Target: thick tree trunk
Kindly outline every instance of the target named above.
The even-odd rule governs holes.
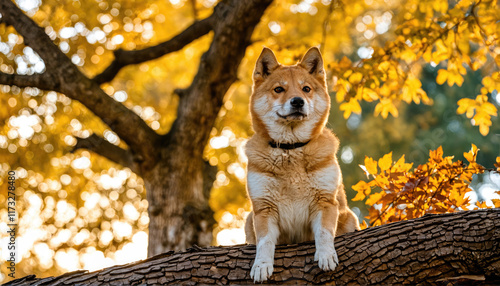
[[[274,284],[320,284],[333,283],[341,285],[364,285],[368,284],[389,285],[409,284],[436,285],[498,285],[500,281],[500,208],[440,215],[428,215],[422,218],[390,224],[336,237],[335,242],[340,264],[333,272],[323,272],[313,260],[315,249],[312,242],[302,244],[277,246],[274,273],[267,283]],[[61,276],[40,279],[30,276],[14,281],[9,285],[139,285],[172,284],[176,285],[211,284],[251,284],[249,273],[255,254],[255,245],[227,247],[192,248],[185,252],[170,252],[150,258],[144,261],[121,266],[116,266],[90,273],[80,272],[68,273]]]
[[[214,176],[206,175],[206,165],[203,160],[203,151],[208,141],[210,132],[222,105],[224,96],[231,85],[237,78],[238,67],[244,56],[247,47],[251,42],[251,36],[255,27],[272,0],[264,0],[242,1],[235,0],[220,2],[214,9],[215,20],[213,29],[214,37],[209,49],[201,58],[199,69],[190,87],[179,92],[180,98],[177,117],[170,132],[163,137],[159,146],[160,151],[156,166],[143,172],[148,196],[150,225],[148,255],[151,256],[171,250],[181,250],[196,244],[207,247],[212,241],[213,214],[208,205],[208,194],[203,186],[211,186]]]
[[[216,222],[213,217],[213,213],[208,204],[209,193],[218,168],[209,165],[201,160],[201,156],[197,158],[190,158],[179,153],[166,156],[154,169],[152,173],[145,178],[150,219],[149,228],[149,239],[148,252],[149,256],[162,253],[171,250],[184,250],[194,244],[208,247],[212,242],[212,234],[213,226]],[[184,153],[190,150],[178,150]]]

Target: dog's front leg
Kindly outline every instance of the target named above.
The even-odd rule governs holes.
[[[318,262],[318,266],[325,271],[330,271],[335,269],[339,262],[334,245],[334,236],[339,215],[338,204],[337,202],[331,199],[322,198],[324,199],[319,200],[317,212],[312,221],[312,229],[314,234],[316,250],[314,260]]]
[[[256,282],[266,281],[273,273],[273,267],[275,247],[279,236],[279,229],[277,224],[276,217],[269,208],[259,210],[255,210],[254,224],[257,240],[256,257],[250,273],[251,278]]]

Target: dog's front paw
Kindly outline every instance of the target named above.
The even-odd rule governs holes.
[[[255,283],[260,282],[266,281],[272,274],[273,272],[273,263],[271,262],[258,261],[256,260],[251,270],[250,275],[252,279],[253,279]]]
[[[318,266],[323,270],[326,271],[330,271],[334,270],[339,263],[339,262],[336,251],[334,248],[330,248],[332,249],[318,249],[315,254],[314,260],[318,262]]]

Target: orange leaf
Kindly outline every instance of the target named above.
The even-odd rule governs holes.
[[[497,168],[497,172],[500,172],[500,156],[496,158],[496,163],[493,165]]]
[[[469,162],[471,163],[476,161],[477,152],[479,151],[479,150],[476,145],[472,144],[471,150],[468,152],[464,152],[463,154],[465,158]]]
[[[362,230],[368,228],[368,225],[364,219],[360,224],[360,229]]]
[[[410,170],[412,168],[413,164],[414,163],[405,163],[405,155],[402,155],[400,159],[396,162],[392,168],[392,172],[406,172]]]
[[[366,170],[369,174],[374,175],[378,173],[377,166],[377,161],[376,161],[371,158],[367,156],[365,156],[365,165]]]
[[[382,192],[371,194],[369,197],[366,201],[366,204],[372,206],[380,201],[385,194],[385,192],[384,191],[380,191]]]
[[[353,201],[360,201],[364,199],[365,199],[366,196],[370,194],[371,190],[371,188],[369,184],[364,181],[359,181],[356,185],[352,186],[352,189],[356,191],[357,191],[357,195],[353,198]]]
[[[439,146],[438,149],[437,149],[433,151],[431,150],[429,154],[430,160],[432,160],[436,162],[441,162],[443,158],[443,153],[442,146]]]

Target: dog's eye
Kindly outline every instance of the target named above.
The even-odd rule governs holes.
[[[275,89],[274,87],[274,91],[277,93],[280,93],[285,91],[283,87],[277,87]]]
[[[311,88],[308,86],[304,86],[302,89],[303,91],[307,93],[311,91]]]

